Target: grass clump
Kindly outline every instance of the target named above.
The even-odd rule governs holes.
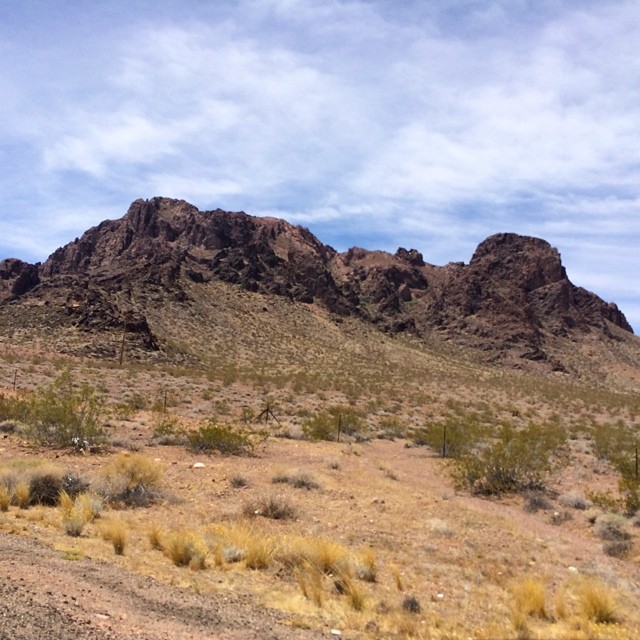
[[[542,619],[547,619],[546,602],[546,591],[545,586],[542,580],[535,578],[529,577],[521,580],[512,585],[511,590],[514,617],[518,619],[522,617],[534,617]]]
[[[585,579],[581,584],[578,593],[578,599],[581,611],[585,618],[590,621],[600,624],[608,624],[617,622],[618,618],[617,612],[618,608],[616,593],[609,587],[600,581],[595,579]]]
[[[7,512],[11,504],[11,492],[7,486],[0,486],[0,511]]]
[[[141,454],[130,454],[122,453],[102,469],[96,484],[99,492],[108,502],[130,506],[140,506],[145,507],[162,498],[162,488],[163,470],[161,465],[153,460]]]
[[[251,455],[254,451],[254,444],[249,434],[231,426],[217,423],[214,419],[210,419],[193,432],[189,433],[187,437],[188,447],[191,451],[199,453],[205,453],[218,452],[225,455]]]
[[[124,522],[120,520],[111,520],[103,526],[101,534],[104,540],[112,543],[116,555],[124,555],[124,551],[127,543],[127,528]]]
[[[99,517],[102,509],[102,502],[100,498],[94,495],[85,493],[79,495],[74,499],[70,495],[63,491],[60,495],[59,500],[59,507],[62,514],[62,523],[67,535],[77,537],[81,535],[85,525]]]
[[[203,540],[192,532],[186,531],[176,531],[168,534],[160,541],[161,548],[165,556],[169,558],[176,566],[183,567],[187,566],[193,570],[203,570],[206,566],[207,548]]]

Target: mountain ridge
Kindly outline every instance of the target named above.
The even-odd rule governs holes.
[[[324,308],[338,318],[352,316],[387,333],[434,337],[475,352],[481,359],[520,368],[532,365],[551,371],[567,370],[563,352],[585,339],[614,343],[631,340],[637,346],[631,326],[617,306],[570,282],[558,251],[544,240],[510,233],[496,233],[480,243],[468,263],[428,264],[418,250],[399,248],[395,254],[355,247],[340,253],[323,243],[307,229],[279,219],[254,217],[244,212],[202,211],[182,200],[158,197],[134,201],[123,218],[103,222],[54,252],[44,263],[34,265],[12,258],[0,262],[0,312],[21,307],[48,317],[44,324],[58,322],[92,334],[124,327],[139,339],[141,350],[159,350],[168,336],[156,335],[147,315],[150,295],[160,302],[164,296],[174,304],[187,304],[193,288],[217,279],[248,291]],[[10,329],[9,317],[2,326]]]

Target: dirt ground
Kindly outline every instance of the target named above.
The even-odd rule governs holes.
[[[59,553],[31,539],[14,535],[0,534],[0,638],[8,640],[42,640],[46,638],[61,640],[105,640],[131,638],[142,640],[193,640],[217,638],[221,640],[302,640],[330,634],[293,629],[287,625],[284,616],[257,604],[253,598],[232,593],[199,595],[143,576],[133,574],[103,562],[86,557],[75,560],[67,560]]]

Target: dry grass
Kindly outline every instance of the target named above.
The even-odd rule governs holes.
[[[29,484],[24,481],[19,481],[15,487],[13,491],[13,500],[18,507],[22,509],[26,509],[30,504],[30,491]]]
[[[79,495],[74,499],[64,491],[60,494],[59,501],[59,509],[62,515],[62,524],[65,531],[69,536],[77,537],[81,535],[85,526],[90,522],[100,517],[103,505],[102,499],[94,494],[83,493]]]
[[[170,532],[161,537],[161,547],[164,555],[172,561],[176,566],[183,567],[188,567],[193,570],[201,570],[206,568],[206,559],[208,552],[207,546],[202,538],[191,531],[182,530]]]
[[[159,463],[142,454],[136,453],[132,454],[121,453],[101,469],[96,485],[98,491],[110,503],[122,504],[130,506],[146,506],[160,499],[162,495],[163,468]]]
[[[546,601],[546,589],[543,581],[537,578],[530,577],[518,581],[512,585],[510,590],[512,597],[512,618],[515,629],[521,631],[527,628],[527,618],[532,617],[543,619],[547,618]]]
[[[121,520],[110,520],[104,523],[101,529],[101,535],[104,540],[112,543],[114,551],[116,555],[123,555],[127,544],[128,533],[126,524]]]
[[[4,512],[8,511],[9,507],[11,503],[11,493],[8,487],[4,486],[0,486],[0,511]]]
[[[581,583],[578,592],[578,599],[581,612],[587,620],[600,624],[607,624],[617,622],[619,617],[619,608],[617,594],[613,589],[597,579],[593,578],[585,578]]]

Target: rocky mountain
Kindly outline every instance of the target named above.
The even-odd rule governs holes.
[[[509,233],[495,234],[481,243],[468,264],[429,265],[417,250],[400,248],[395,254],[356,248],[340,253],[321,242],[306,229],[277,219],[253,217],[242,212],[202,211],[184,201],[161,198],[135,201],[122,219],[104,222],[52,254],[43,264],[32,265],[13,258],[0,262],[0,332],[11,333],[66,327],[86,335],[87,353],[101,354],[91,347],[93,338],[106,331],[123,331],[134,337],[140,353],[162,350],[170,338],[148,314],[152,305],[157,310],[167,305],[188,311],[189,299],[198,296],[198,287],[214,281],[228,282],[244,290],[323,308],[338,318],[350,316],[388,333],[407,333],[469,349],[483,359],[520,367],[534,364],[547,370],[566,370],[563,354],[585,339],[607,342],[635,341],[630,325],[616,305],[570,283],[558,252],[543,240]]]

